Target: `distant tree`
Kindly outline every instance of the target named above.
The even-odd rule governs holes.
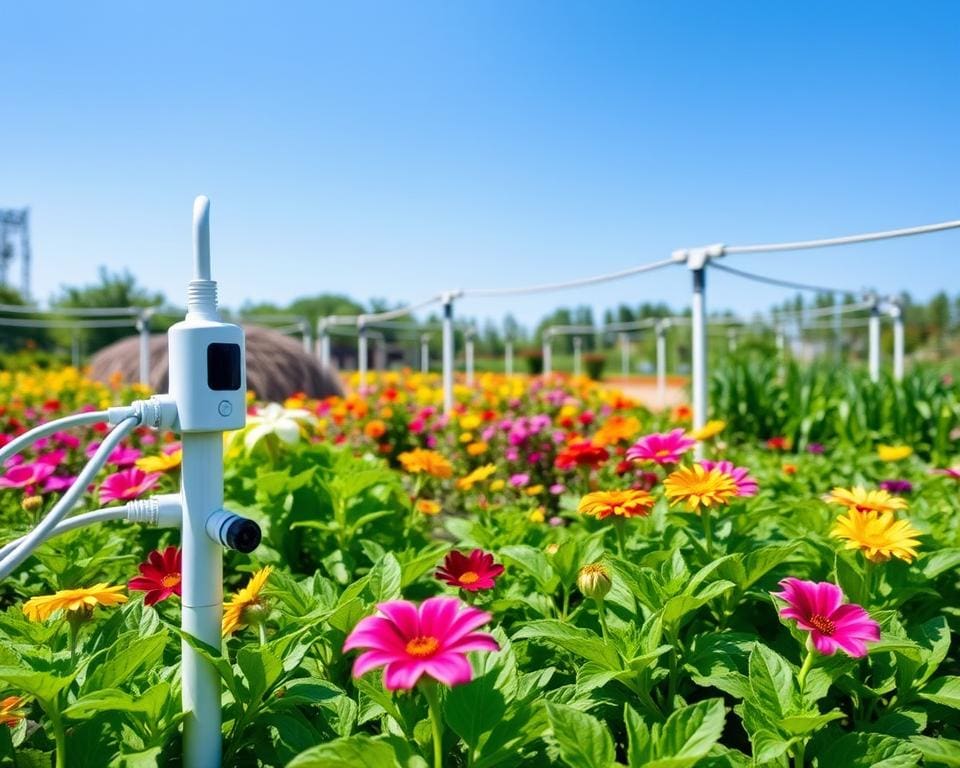
[[[50,334],[46,329],[9,326],[2,326],[0,330],[0,350],[7,352],[23,349],[49,349],[52,345]],[[0,285],[0,304],[15,306],[25,306],[26,304],[19,292],[13,287]],[[37,316],[17,312],[0,314],[14,321],[30,319]]]

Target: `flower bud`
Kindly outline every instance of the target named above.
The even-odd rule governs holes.
[[[30,496],[25,496],[22,501],[22,508],[28,512],[34,512],[41,508],[43,504],[43,498],[38,495],[34,495]]]
[[[577,583],[578,588],[584,596],[597,600],[603,599],[609,592],[612,586],[612,581],[608,568],[601,563],[593,563],[582,567],[579,572]]]

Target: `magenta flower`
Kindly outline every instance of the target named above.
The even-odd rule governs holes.
[[[707,470],[716,469],[732,478],[737,486],[737,495],[741,497],[750,497],[755,496],[758,490],[758,486],[757,482],[753,477],[749,475],[749,469],[742,467],[735,467],[731,461],[719,461],[701,460],[699,463]]]
[[[48,464],[55,467],[62,463],[66,455],[66,449],[58,449],[42,455],[37,458],[37,462]]]
[[[682,455],[696,444],[696,440],[686,437],[684,428],[678,428],[666,433],[655,433],[642,437],[632,446],[628,449],[625,455],[626,459],[636,461],[651,461],[660,465],[678,463]]]
[[[842,604],[843,594],[839,587],[829,582],[814,582],[791,578],[787,578],[779,582],[784,591],[772,594],[789,604],[779,612],[781,617],[796,619],[798,629],[810,632],[810,640],[817,651],[825,655],[833,655],[839,647],[852,657],[861,657],[867,654],[866,641],[875,642],[880,639],[879,625],[871,619],[864,608],[853,603]]]
[[[77,478],[76,476],[62,476],[54,475],[46,479],[43,486],[43,492],[46,493],[63,491],[73,485]]]
[[[899,479],[882,480],[879,484],[879,488],[890,493],[903,495],[911,493],[913,489],[913,485],[909,480]]]
[[[142,455],[141,451],[134,448],[123,446],[119,446],[111,452],[108,459],[109,463],[119,467],[132,466]]]
[[[41,462],[28,463],[23,463],[9,468],[0,479],[0,488],[11,489],[19,489],[32,488],[41,483],[53,474],[56,466]]]
[[[379,614],[362,619],[347,638],[343,648],[344,652],[360,648],[365,650],[354,662],[353,675],[358,678],[373,668],[385,666],[384,684],[388,690],[412,689],[423,674],[451,687],[472,680],[472,669],[466,653],[470,651],[497,651],[499,646],[490,634],[474,631],[491,620],[491,615],[451,597],[434,597],[426,600],[418,606],[411,602],[399,600],[382,603],[377,606]]]
[[[129,501],[138,497],[155,486],[162,476],[160,472],[146,473],[136,467],[126,469],[110,475],[105,478],[99,490],[99,498],[101,503],[116,501]]]
[[[954,466],[956,467],[941,468],[932,470],[932,473],[946,476],[956,480],[960,480],[960,466]]]
[[[523,473],[516,473],[510,477],[508,481],[511,486],[519,488],[524,487],[529,484],[530,480],[529,474]]]

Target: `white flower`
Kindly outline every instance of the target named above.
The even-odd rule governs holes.
[[[314,424],[316,420],[312,413],[304,409],[286,409],[278,403],[270,403],[253,414],[247,417],[247,426],[242,430],[244,446],[248,452],[253,450],[257,443],[269,435],[275,435],[281,442],[291,445],[298,443],[302,435],[302,427]]]

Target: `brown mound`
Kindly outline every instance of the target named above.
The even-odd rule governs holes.
[[[318,361],[304,351],[300,341],[266,328],[255,326],[244,326],[246,341],[247,385],[261,400],[280,401],[295,393],[302,392],[311,397],[324,397],[343,394],[341,383],[335,371],[322,369]],[[119,373],[126,382],[139,381],[139,337],[133,336],[121,340],[98,351],[90,360],[90,373],[93,378],[106,382],[112,374]],[[154,392],[166,392],[168,387],[168,362],[167,339],[165,334],[151,335],[149,385]]]

